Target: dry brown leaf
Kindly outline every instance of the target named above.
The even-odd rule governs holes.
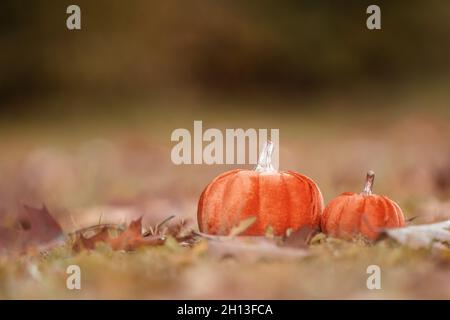
[[[0,250],[7,250],[13,248],[15,248],[19,240],[19,238],[20,232],[17,230],[0,227]]]
[[[82,232],[78,232],[76,233],[76,237],[72,247],[74,251],[78,252],[84,249],[92,250],[95,249],[96,244],[100,242],[106,242],[110,236],[109,237],[109,232],[108,227],[104,226],[103,226],[98,233],[88,238],[84,236]]]
[[[114,250],[120,250],[131,251],[136,249],[142,246],[151,246],[164,244],[164,239],[158,236],[152,236],[144,237],[142,234],[142,216],[136,220],[131,222],[127,229],[115,238],[108,238],[106,241],[111,247]]]
[[[194,243],[196,239],[196,235],[191,230],[186,228],[186,221],[182,220],[178,223],[169,225],[163,228],[161,227],[170,219],[165,219],[163,223],[158,224],[155,228],[150,227],[148,232],[142,233],[142,216],[140,218],[130,223],[128,227],[117,236],[113,237],[109,234],[110,225],[101,227],[100,231],[91,237],[86,237],[82,234],[84,230],[80,230],[75,233],[75,240],[72,247],[74,251],[79,251],[83,249],[93,250],[98,243],[106,243],[114,250],[120,250],[131,251],[143,246],[154,246],[164,244],[167,237],[171,237],[179,243],[183,245],[190,245]],[[94,226],[87,229],[96,228]],[[119,229],[116,225],[114,229]]]
[[[197,236],[191,228],[188,228],[189,221],[183,219],[178,223],[169,225],[166,230],[164,234],[170,235],[171,236],[181,244],[187,245],[191,245],[195,243],[197,240]]]
[[[45,205],[40,209],[35,208],[25,205],[24,210],[20,212],[19,217],[19,222],[23,230],[27,232],[27,234],[29,241],[38,244],[42,243],[46,243],[55,239],[59,237],[63,236],[63,231],[61,227],[57,221],[52,217]]]
[[[17,222],[20,228],[16,229],[0,228],[0,248],[8,252],[17,252],[22,253],[30,249],[36,248],[41,249],[58,244],[62,244],[64,239],[64,234],[60,225],[51,215],[45,206],[39,209],[25,205],[18,215]]]
[[[283,239],[282,245],[288,247],[303,248],[307,248],[311,240],[314,236],[320,232],[318,228],[314,228],[307,226],[305,226],[294,232],[292,232],[289,236],[285,236]]]

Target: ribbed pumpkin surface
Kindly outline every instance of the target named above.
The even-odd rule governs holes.
[[[197,217],[200,231],[205,233],[219,235],[227,235],[233,227],[243,220],[256,215],[257,221],[243,233],[247,235],[264,235],[268,225],[272,227],[275,235],[283,235],[289,228],[296,230],[303,226],[319,227],[321,213],[323,209],[323,199],[320,191],[316,184],[309,178],[292,171],[286,171],[265,173],[249,170],[242,170],[238,169],[226,172],[216,177],[205,189],[201,195],[198,205]]]
[[[383,228],[391,228],[404,226],[405,222],[401,208],[395,202],[384,196],[376,195],[375,194],[367,195],[360,193],[344,193],[334,199],[328,204],[323,213],[321,223],[321,228],[323,232],[334,236],[347,239],[352,237],[357,234],[361,234],[371,240],[375,240],[379,235],[379,230]]]

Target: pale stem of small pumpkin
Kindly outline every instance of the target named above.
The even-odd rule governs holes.
[[[372,170],[367,173],[365,187],[364,185],[363,194],[366,195],[372,195],[372,191],[374,182],[375,174]]]
[[[269,172],[276,172],[272,165],[272,155],[274,147],[274,145],[272,141],[268,140],[265,145],[261,153],[255,170],[260,173]]]

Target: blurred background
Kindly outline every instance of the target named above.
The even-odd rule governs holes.
[[[204,128],[280,128],[280,168],[300,171],[312,178],[320,185],[326,201],[345,191],[360,191],[367,169],[377,172],[374,192],[385,194],[399,202],[409,217],[418,216],[424,221],[438,220],[450,214],[450,58],[450,3],[443,1],[375,1],[381,8],[382,30],[371,31],[366,28],[366,8],[374,1],[284,1],[180,1],[176,0],[160,1],[75,1],[81,8],[82,31],[69,31],[66,27],[66,9],[73,1],[38,0],[34,1],[4,0],[0,6],[0,215],[5,220],[24,203],[35,205],[45,203],[69,230],[97,222],[102,214],[104,220],[117,221],[145,214],[148,224],[174,214],[195,220],[197,198],[205,185],[218,174],[235,166],[175,165],[170,161],[171,133],[176,128],[192,129],[194,120],[203,120]]]

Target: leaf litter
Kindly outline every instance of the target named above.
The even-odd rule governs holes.
[[[40,252],[69,243],[74,253],[86,250],[93,250],[101,243],[108,245],[113,251],[133,251],[143,247],[163,246],[168,239],[186,247],[191,247],[200,242],[206,243],[207,252],[212,256],[221,258],[228,257],[245,260],[272,259],[284,258],[291,259],[303,258],[312,254],[309,249],[311,245],[322,242],[326,237],[317,228],[303,227],[296,231],[288,230],[284,236],[275,237],[269,226],[265,236],[242,236],[240,235],[256,222],[256,217],[247,218],[232,228],[228,236],[217,236],[196,232],[191,228],[186,220],[173,221],[176,216],[170,216],[154,226],[149,226],[145,231],[142,224],[143,217],[134,220],[126,226],[117,224],[97,224],[65,235],[61,226],[44,205],[40,208],[36,208],[25,205],[18,215],[15,228],[0,227],[0,252],[15,253],[23,254],[34,250]],[[434,224],[409,226],[401,228],[383,230],[383,238],[391,238],[403,245],[415,248],[431,246],[447,246],[450,241],[450,220]]]

